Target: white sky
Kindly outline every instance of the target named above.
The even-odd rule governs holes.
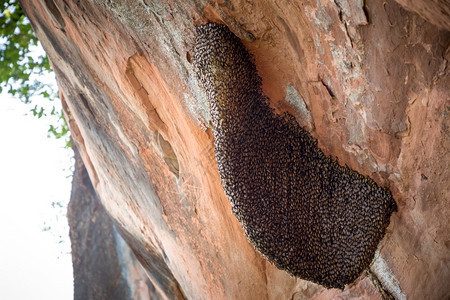
[[[66,207],[70,197],[71,183],[72,154],[71,150],[64,149],[64,141],[46,137],[50,123],[57,123],[51,118],[45,117],[38,119],[30,114],[25,116],[34,105],[26,105],[2,92],[0,96],[0,299],[9,300],[36,299],[55,300],[73,299],[73,278],[67,220],[65,217]],[[64,208],[52,207],[52,202],[61,202]],[[47,226],[52,228],[44,231]]]

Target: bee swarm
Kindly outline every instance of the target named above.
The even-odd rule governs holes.
[[[274,113],[261,89],[261,81],[251,57],[241,42],[226,26],[211,23],[198,27],[193,59],[196,75],[206,90],[210,106],[214,131],[216,159],[223,187],[231,203],[233,212],[243,227],[249,240],[260,253],[276,266],[295,276],[321,284],[326,287],[341,288],[355,280],[371,263],[378,244],[384,235],[392,212],[396,210],[396,204],[389,190],[379,187],[373,180],[339,164],[335,159],[325,156],[309,133],[299,126],[294,117],[288,114],[278,115]]]

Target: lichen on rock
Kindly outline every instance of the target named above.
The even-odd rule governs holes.
[[[295,276],[330,287],[341,288],[352,282],[370,265],[377,247],[384,235],[392,212],[396,210],[396,204],[389,190],[378,186],[373,180],[339,164],[335,159],[327,156],[318,148],[317,143],[306,130],[299,126],[294,117],[288,114],[278,115],[270,108],[268,98],[262,93],[261,80],[251,56],[237,37],[224,25],[210,23],[198,27],[194,50],[193,61],[197,77],[206,90],[210,106],[215,138],[215,152],[222,184],[231,203],[233,212],[243,227],[248,239],[260,253],[276,266]]]

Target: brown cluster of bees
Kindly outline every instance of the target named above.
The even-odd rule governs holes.
[[[339,164],[335,159],[325,156],[309,133],[300,127],[293,116],[288,114],[278,115],[274,113],[261,89],[261,81],[251,56],[240,41],[226,26],[210,23],[198,27],[194,50],[193,61],[196,75],[206,91],[210,105],[215,141],[215,152],[222,184],[231,203],[233,212],[243,227],[249,240],[260,253],[276,266],[295,276],[321,284],[326,287],[341,288],[352,282],[370,265],[378,244],[384,235],[392,212],[396,210],[396,204],[389,190],[379,187],[373,180]]]

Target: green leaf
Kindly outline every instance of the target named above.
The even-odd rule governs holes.
[[[39,94],[46,98],[50,98],[50,94],[46,91],[43,91]],[[53,112],[52,110],[52,114],[53,116]]]
[[[34,103],[34,97],[39,96],[53,102],[58,97],[57,93],[48,85],[40,82],[34,79],[34,75],[49,75],[52,71],[47,55],[41,55],[37,57],[31,55],[32,47],[39,45],[39,41],[34,34],[31,24],[19,4],[19,0],[0,0],[0,92],[5,91],[16,97],[21,101],[25,103]],[[49,129],[49,133],[56,138],[66,138],[66,146],[70,146],[68,126],[64,119],[63,114],[56,112],[54,106],[48,115],[43,106],[39,106],[35,104],[31,111],[33,115],[39,118],[49,115],[55,115],[59,116],[58,125],[56,124]]]

